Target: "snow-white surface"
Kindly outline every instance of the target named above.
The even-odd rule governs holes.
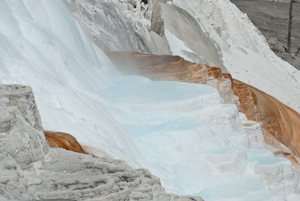
[[[275,158],[269,150],[251,148],[249,139],[243,128],[237,108],[233,105],[222,104],[222,100],[216,89],[205,85],[174,82],[153,82],[148,79],[136,76],[127,77],[119,76],[117,71],[101,50],[92,44],[61,1],[45,0],[1,0],[0,5],[0,82],[24,84],[32,86],[45,129],[70,133],[81,143],[103,151],[113,157],[122,159],[134,166],[147,168],[160,178],[167,191],[179,194],[194,194],[202,196],[206,201],[219,200],[249,200],[253,201],[282,200],[286,197],[290,200],[300,200],[297,194],[299,178],[291,162],[283,158]]]
[[[31,0],[17,1],[6,0],[0,2],[0,80],[4,83],[16,83],[32,86],[45,130],[64,131],[72,134],[83,144],[104,149],[107,153],[119,158],[127,158],[134,163],[140,156],[139,152],[129,135],[122,127],[106,110],[104,105],[105,101],[99,94],[107,85],[112,75],[119,74],[102,51],[92,45],[80,26],[75,21],[62,1],[50,1]]]
[[[196,18],[201,27],[219,46],[221,50],[223,63],[232,76],[265,92],[276,98],[285,104],[300,112],[300,72],[292,66],[278,57],[273,53],[264,37],[248,18],[246,14],[242,13],[237,7],[228,0],[192,0],[188,1],[182,0],[172,0],[174,4],[184,9]]]

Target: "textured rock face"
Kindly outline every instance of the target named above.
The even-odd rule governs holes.
[[[31,88],[27,86],[15,85],[0,85],[0,141],[6,148],[8,152],[22,168],[26,168],[33,162],[42,159],[44,154],[46,154],[48,150],[45,137],[42,128],[40,116],[36,106],[33,94]]]
[[[130,200],[159,200],[163,201],[172,200],[187,200],[185,201],[194,200],[201,201],[202,199],[198,197],[181,197],[171,194],[166,193],[160,184],[160,180],[151,174],[148,170],[142,169],[132,169],[122,161],[105,158],[95,158],[89,155],[72,152],[61,149],[50,149],[47,160],[39,162],[35,164],[35,170],[41,174],[37,177],[41,180],[45,181],[41,184],[29,186],[29,190],[36,197],[34,198],[43,200],[48,199],[60,199],[81,200],[91,198],[90,200],[105,200],[109,201]]]
[[[115,65],[123,74],[130,75],[141,75],[150,78],[151,80],[178,81],[193,83],[207,84],[217,89],[223,99],[225,103],[231,103],[235,104],[240,109],[238,97],[233,94],[231,80],[226,78],[231,76],[228,74],[221,73],[221,69],[216,67],[210,67],[206,65],[198,64],[185,60],[179,56],[161,55],[141,54],[137,52],[106,52],[107,55]]]
[[[28,193],[25,193],[18,189],[16,189],[10,186],[0,184],[0,199],[1,201],[14,200],[14,201],[17,200],[17,201],[22,200],[27,200],[25,201],[33,200],[33,196]]]
[[[0,142],[0,184],[3,186],[0,186],[0,196],[1,194],[1,189],[6,187],[7,188],[17,188],[19,189],[19,193],[25,193],[27,188],[27,180],[24,176],[22,172],[22,170],[19,164],[17,164],[16,160],[9,155],[5,146]]]
[[[76,139],[76,138],[69,134],[60,132],[44,131],[47,141],[48,147],[55,148],[64,148],[64,149],[76,152],[82,153],[86,153]]]
[[[125,1],[119,2],[121,1],[107,0],[103,1],[95,0],[79,1],[81,0],[65,0],[65,2],[68,7],[77,21],[81,24],[85,31],[92,41],[104,51],[137,51],[145,53],[150,52],[160,54],[171,54],[167,40],[164,34],[164,23],[161,17],[161,12],[159,2],[167,0],[143,1],[137,0]]]
[[[84,1],[76,0],[75,1],[65,0],[66,4],[74,16],[75,18],[84,29],[92,41],[104,51],[111,51],[120,50],[133,51],[148,52],[148,49],[140,38],[135,32],[131,25],[129,18],[124,15],[118,7],[112,4],[101,1],[91,0]]]
[[[164,22],[162,18],[162,13],[160,3],[167,2],[167,0],[150,0],[146,1],[136,0],[129,0],[121,1],[109,0],[105,0],[106,2],[110,2],[122,10],[123,13],[130,19],[130,23],[133,28],[135,32],[144,43],[148,49],[150,53],[159,54],[171,54],[171,53],[168,41],[165,35]]]

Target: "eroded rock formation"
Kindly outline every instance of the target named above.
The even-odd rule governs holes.
[[[19,189],[17,190],[21,195],[21,193],[25,193],[28,186],[27,184],[27,180],[22,172],[22,168],[21,167],[16,161],[8,152],[5,146],[0,142],[0,193],[0,199],[2,194],[3,195],[5,195],[4,192],[1,194],[1,189],[3,192],[5,188],[15,191],[15,189]]]
[[[43,132],[41,120],[38,110],[35,103],[34,96],[30,87],[18,85],[0,85],[0,142],[5,146],[7,151],[16,161],[22,168],[27,168],[35,161],[43,159],[43,157],[48,151],[45,137]]]
[[[187,196],[181,197],[171,194],[167,194],[162,187],[159,179],[151,174],[148,170],[142,169],[133,169],[126,165],[124,161],[116,160],[108,158],[96,158],[86,154],[80,154],[60,149],[50,149],[47,160],[41,162],[38,170],[42,173],[37,177],[44,182],[39,185],[33,185],[29,187],[29,191],[38,199],[44,200],[49,199],[59,199],[84,200],[90,198],[97,200],[117,201],[122,200],[184,200],[191,201],[193,200],[202,201],[202,199],[198,197],[193,197]]]
[[[105,51],[115,51],[119,50],[126,51],[138,51],[146,53],[167,54],[171,54],[168,42],[164,33],[164,23],[161,16],[160,2],[165,2],[168,0],[154,0],[144,1],[136,0],[124,1],[106,0],[102,1],[88,0],[84,1],[78,0],[64,0],[64,1],[76,20],[83,28],[93,43]]]

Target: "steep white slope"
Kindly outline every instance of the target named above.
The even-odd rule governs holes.
[[[119,76],[115,77],[118,73],[101,50],[92,45],[80,26],[75,21],[62,1],[44,0],[2,0],[0,5],[0,80],[4,83],[18,83],[32,86],[45,129],[61,131],[73,134],[81,143],[104,151],[113,157],[122,159],[136,167],[144,167],[160,177],[167,191],[179,194],[197,194],[208,200],[255,200],[259,201],[274,200],[283,200],[289,196],[297,199],[299,179],[290,161],[282,158],[275,158],[270,151],[251,148],[249,139],[243,129],[237,108],[233,105],[222,104],[222,100],[216,89],[205,85],[170,82],[153,82],[148,79],[136,76],[128,77]]]
[[[285,104],[300,112],[300,106],[299,102],[300,96],[300,72],[292,66],[278,57],[273,53],[264,37],[248,18],[246,14],[242,13],[237,7],[228,0],[222,0],[218,1],[210,0],[205,0],[201,1],[195,0],[188,1],[182,0],[172,0],[174,4],[184,9],[196,18],[201,27],[220,47],[222,54],[222,59],[224,65],[233,77],[253,86],[273,96]]]
[[[20,1],[5,0],[0,2],[0,80],[4,83],[14,83],[30,85],[33,89],[41,115],[44,129],[58,131],[63,131],[71,133],[83,144],[104,149],[107,153],[119,158],[127,159],[133,163],[141,156],[131,138],[118,122],[107,112],[104,105],[105,100],[97,94],[104,89],[113,74],[119,74],[101,50],[97,50],[98,58],[91,43],[81,28],[73,18],[62,1],[42,1],[38,0]]]

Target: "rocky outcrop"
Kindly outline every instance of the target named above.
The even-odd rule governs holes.
[[[140,36],[136,33],[131,24],[131,20],[123,13],[121,9],[114,5],[114,4],[102,1],[89,0],[83,1],[78,0],[72,1],[68,0],[64,0],[64,1],[76,20],[83,28],[89,37],[92,42],[105,51],[114,51],[119,50],[128,51],[132,51],[149,52],[143,41],[142,41]]]
[[[4,145],[8,152],[22,168],[27,168],[35,161],[43,159],[44,156],[48,151],[45,137],[43,132],[41,120],[38,110],[36,106],[33,93],[30,87],[18,85],[0,85],[0,142]]]
[[[39,185],[33,185],[29,187],[29,192],[33,193],[36,199],[45,200],[63,199],[78,200],[105,200],[109,201],[130,200],[183,200],[190,201],[194,200],[201,201],[202,199],[198,197],[191,197],[187,196],[181,197],[171,194],[167,194],[162,187],[159,179],[151,174],[148,170],[142,169],[133,169],[126,165],[124,161],[116,160],[108,158],[96,158],[86,154],[80,154],[60,149],[50,149],[47,159],[49,160],[42,161],[37,165],[36,171],[40,172],[38,178],[44,182]]]
[[[12,201],[27,200],[25,201],[33,200],[32,195],[28,194],[29,193],[24,193],[22,192],[18,189],[13,188],[13,187],[0,184],[0,200],[3,201],[14,200]]]
[[[44,131],[47,141],[48,147],[55,148],[64,148],[64,149],[80,153],[86,153],[76,139],[76,138],[69,134],[61,132],[45,131]]]
[[[106,54],[118,69],[121,72],[126,75],[139,75],[150,78],[152,80],[176,81],[205,84],[212,86],[218,90],[225,103],[231,103],[235,104],[240,109],[238,97],[233,94],[232,88],[232,84],[231,80],[226,78],[231,77],[230,74],[222,73],[220,68],[207,66],[208,65],[199,64],[184,60],[184,59],[178,56],[165,55],[161,55],[143,54],[136,52],[107,52]]]
[[[75,138],[65,133],[45,131],[49,147],[62,147],[66,149],[56,148],[52,148],[48,149],[39,114],[37,109],[32,91],[30,87],[18,85],[0,85],[0,176],[0,200],[110,200],[139,200],[178,201],[203,201],[200,197],[184,196],[179,196],[172,194],[167,194],[161,184],[159,178],[151,174],[148,170],[142,169],[133,169],[127,165],[124,161],[103,157],[104,158],[97,158],[87,154],[77,153],[84,151]]]
[[[27,180],[24,176],[21,166],[17,163],[15,159],[11,157],[7,150],[5,146],[0,142],[0,195],[5,195],[9,196],[9,194],[4,192],[8,191],[12,192],[13,191],[17,191],[21,194],[26,192],[28,186],[27,184]]]
[[[93,43],[105,51],[139,51],[144,53],[171,54],[168,42],[164,34],[164,23],[161,17],[161,11],[159,3],[164,2],[168,0],[156,0],[142,1],[138,0],[122,1],[109,0],[101,1],[89,0],[85,1],[77,0],[69,1],[71,0],[63,0],[77,21],[83,28]]]

